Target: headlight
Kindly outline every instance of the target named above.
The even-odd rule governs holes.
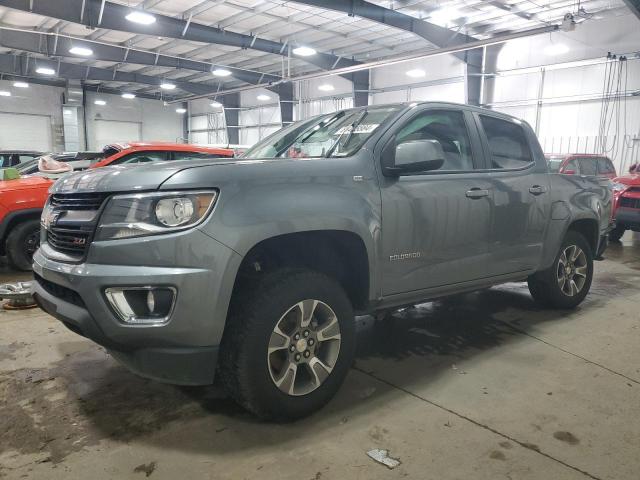
[[[612,190],[616,192],[619,192],[625,190],[627,187],[627,185],[617,182],[612,182]]]
[[[160,234],[191,228],[201,222],[211,210],[217,198],[217,191],[185,191],[183,192],[166,192],[119,195],[112,197],[107,204],[101,216],[95,240],[106,240]]]

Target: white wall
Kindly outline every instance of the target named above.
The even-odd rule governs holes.
[[[114,131],[122,132],[117,135],[124,138],[113,138],[110,142],[124,142],[134,139],[139,135],[141,140],[148,141],[165,141],[172,142],[179,141],[183,136],[183,115],[176,113],[176,109],[180,105],[164,105],[162,101],[138,98],[127,100],[118,95],[105,94],[93,92],[87,92],[86,99],[86,115],[88,145],[88,149],[100,149],[105,145],[98,145],[98,136],[96,130],[96,120],[101,121],[119,122],[123,128],[115,128]],[[94,105],[95,99],[101,99],[107,102],[105,106]],[[139,125],[139,132],[135,130],[134,124]]]
[[[54,87],[32,84],[26,89],[15,88],[12,81],[1,80],[0,85],[0,90],[12,92],[10,97],[0,97],[0,112],[7,115],[1,115],[0,130],[6,130],[17,122],[26,119],[25,115],[35,115],[42,118],[42,122],[37,123],[45,123],[49,126],[48,130],[42,133],[47,137],[39,140],[40,146],[23,142],[18,138],[7,139],[11,144],[0,145],[0,149],[7,148],[28,150],[41,148],[46,144],[52,150],[60,151],[64,149],[62,121],[62,98],[63,88]]]

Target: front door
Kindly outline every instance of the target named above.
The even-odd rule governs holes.
[[[488,244],[491,231],[492,185],[487,175],[478,171],[483,162],[478,133],[470,113],[457,108],[417,108],[413,114],[383,140],[382,156],[393,155],[396,145],[415,140],[428,140],[440,142],[445,156],[444,164],[437,170],[394,177],[381,176],[382,214],[381,283],[384,296],[458,283],[485,277],[487,272]]]

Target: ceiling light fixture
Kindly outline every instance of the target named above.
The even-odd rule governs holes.
[[[168,90],[174,90],[176,87],[176,85],[171,83],[164,82],[159,86],[163,89]]]
[[[318,90],[327,92],[330,91],[334,91],[335,89],[333,85],[329,84],[323,84],[318,86]]]
[[[551,56],[556,55],[561,55],[566,53],[570,50],[568,46],[564,44],[560,43],[554,43],[549,45],[544,48],[544,53]]]
[[[36,69],[36,73],[44,75],[53,75],[56,73],[54,69],[47,67],[40,67]]]
[[[29,84],[25,82],[18,82],[20,81],[12,83],[14,84],[12,85],[17,88],[29,88]]]
[[[301,47],[294,48],[292,51],[295,55],[304,56],[304,57],[309,56],[316,54],[316,50],[310,47],[304,46],[299,46]]]
[[[11,92],[7,91],[0,91],[0,96],[3,96],[7,97],[11,96]]]
[[[264,94],[259,94],[256,98],[261,101],[267,101],[271,99],[272,98],[268,95]]]
[[[102,106],[106,105],[106,101],[99,99],[98,99],[94,101],[94,104],[97,105]]]
[[[215,76],[222,77],[226,77],[232,75],[232,72],[228,70],[219,68],[212,70],[212,74]]]
[[[420,78],[425,76],[426,74],[425,70],[419,69],[413,69],[406,72],[406,75],[412,78]]]
[[[123,93],[122,96],[122,98],[128,99],[132,99],[136,97],[136,95],[132,93]]]
[[[459,11],[455,9],[451,8],[442,8],[430,13],[428,19],[431,22],[441,26],[447,26],[451,24],[455,20],[465,16]]]
[[[214,101],[213,100],[210,104],[211,107],[216,108],[221,108],[223,106],[220,102]]]
[[[148,25],[152,24],[156,22],[156,18],[152,15],[143,11],[138,11],[134,10],[127,15],[125,17],[127,21],[144,25]]]
[[[188,111],[184,108],[178,108],[174,111],[179,114],[183,114],[187,112]]]
[[[93,54],[93,50],[89,48],[77,46],[69,49],[69,53],[76,55],[85,56],[90,56]]]

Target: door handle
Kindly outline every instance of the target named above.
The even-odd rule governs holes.
[[[540,195],[544,193],[546,193],[547,189],[546,187],[538,185],[534,185],[529,188],[529,192],[534,195]]]
[[[471,199],[478,199],[489,196],[489,190],[485,189],[476,188],[472,188],[466,192],[466,197],[467,197]]]

